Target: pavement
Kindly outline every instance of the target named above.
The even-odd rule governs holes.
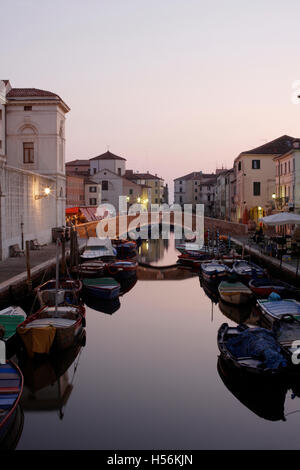
[[[0,262],[0,295],[11,286],[17,285],[26,282],[27,278],[26,256],[21,256],[19,257],[12,257]],[[56,243],[50,243],[39,250],[30,250],[30,264],[32,277],[56,264]],[[66,257],[68,257],[70,253],[70,244],[69,240],[66,244]],[[79,249],[85,246],[86,240],[79,239]],[[61,252],[60,257],[61,259]]]
[[[265,253],[260,245],[251,241],[249,244],[249,235],[244,235],[242,236],[235,236],[230,239],[237,244],[244,247],[247,252],[261,258],[264,261],[268,264],[275,267],[275,268],[287,273],[294,277],[300,277],[300,265],[299,260],[295,257],[292,258],[291,261],[280,261],[280,259],[271,256]]]

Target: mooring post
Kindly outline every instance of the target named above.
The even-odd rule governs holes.
[[[31,291],[32,289],[31,271],[30,266],[30,241],[27,240],[26,243],[26,260],[27,276],[27,280],[28,290]]]
[[[65,237],[62,237],[62,255],[61,268],[62,278],[64,278],[66,274],[66,242]]]

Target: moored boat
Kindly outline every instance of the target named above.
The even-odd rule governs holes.
[[[232,268],[233,272],[234,273],[242,280],[246,282],[250,281],[253,278],[265,278],[267,275],[266,271],[262,268],[255,264],[254,263],[243,260],[239,260],[234,263]]]
[[[290,297],[290,299],[294,295],[298,297],[300,292],[294,287],[282,281],[278,280],[273,280],[266,278],[262,279],[253,279],[248,283],[249,287],[256,296],[263,298],[267,298],[272,292],[276,293],[282,297]]]
[[[176,262],[180,265],[193,268],[194,269],[200,269],[200,267],[201,263],[210,259],[211,259],[211,255],[207,254],[203,254],[200,256],[194,257],[188,254],[182,254],[178,256],[178,261]]]
[[[7,440],[9,434],[16,418],[18,410],[18,405],[23,389],[23,376],[18,366],[13,361],[7,361],[6,364],[0,364],[0,449],[7,446],[3,445]]]
[[[279,320],[287,319],[292,317],[296,320],[300,321],[300,302],[293,299],[281,299],[277,300],[267,299],[258,299],[257,304],[261,313],[267,321],[269,323],[273,324],[274,321]]]
[[[138,265],[138,263],[134,261],[122,260],[116,260],[115,262],[107,264],[106,267],[106,271],[108,275],[120,280],[136,277],[136,273]]]
[[[222,281],[218,288],[221,299],[226,302],[237,305],[243,304],[251,300],[253,294],[251,290],[247,286],[240,282],[230,282]]]
[[[99,298],[104,299],[112,299],[118,297],[120,293],[120,284],[114,279],[110,277],[105,277],[103,278],[94,278],[90,279],[88,278],[83,280],[83,286],[84,290],[87,295],[92,295]]]
[[[285,354],[277,340],[275,335],[272,331],[262,328],[251,328],[243,324],[236,327],[229,327],[227,323],[223,323],[218,331],[218,336],[217,340],[219,349],[222,356],[227,362],[231,366],[235,368],[248,373],[278,376],[279,374],[286,373],[289,364]]]
[[[230,270],[226,265],[211,261],[213,262],[207,263],[202,263],[201,266],[201,272],[204,279],[209,282],[214,282],[216,283],[226,279],[230,273]]]
[[[58,280],[58,284],[56,285],[56,279],[51,279],[36,288],[36,293],[39,300],[41,306],[52,306],[56,304],[56,298],[57,300],[57,305],[77,305],[80,300],[80,293],[82,289],[82,282],[79,280],[66,279],[62,280]]]
[[[85,317],[85,309],[83,305],[66,305],[62,306],[45,306],[29,317],[22,323],[18,326],[17,331],[25,347],[27,352],[30,357],[37,353],[42,354],[48,354],[53,351],[57,351],[66,349],[72,345],[86,324]]]
[[[4,329],[4,335],[1,340],[4,341],[6,346],[6,357],[11,357],[16,351],[18,341],[16,332],[18,325],[22,323],[26,318],[26,314],[21,307],[11,306],[1,311],[0,312],[0,324]]]
[[[86,261],[80,264],[79,266],[73,267],[72,272],[77,275],[78,275],[79,278],[92,277],[100,277],[105,274],[106,263],[105,263],[101,260],[93,260],[91,261]]]
[[[81,255],[81,259],[85,261],[95,259],[101,259],[102,261],[109,262],[115,260],[116,256],[116,249],[112,245],[112,241],[108,238],[104,238],[90,237],[88,240],[87,245],[84,251]]]
[[[116,250],[117,258],[120,259],[130,258],[135,256],[136,254],[137,243],[133,240],[121,239],[115,239],[111,241],[113,246]]]

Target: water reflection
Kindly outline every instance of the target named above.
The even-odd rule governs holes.
[[[120,298],[115,315],[100,315],[105,307],[91,304],[91,299],[87,299],[87,345],[82,351],[74,380],[73,373],[79,354],[75,358],[73,363],[58,370],[49,363],[36,377],[34,373],[40,369],[39,365],[28,367],[24,396],[25,424],[18,449],[162,449],[299,448],[298,415],[294,413],[299,405],[299,398],[291,400],[291,396],[298,396],[300,388],[297,382],[282,384],[275,390],[238,377],[218,365],[217,330],[224,321],[235,324],[241,320],[254,325],[257,319],[248,309],[240,311],[218,302],[217,294],[207,286],[200,287],[198,274],[175,266],[178,255],[172,235],[168,243],[160,240],[144,241],[138,257],[144,264],[137,269],[137,280]],[[65,412],[63,421],[59,421],[55,413],[43,409],[43,390],[48,398],[54,399],[56,413]],[[40,401],[39,412],[33,411],[35,401]],[[58,400],[58,382],[59,378],[62,397]],[[292,418],[283,423],[282,419],[287,416]],[[228,426],[228,432],[224,433],[224,425]],[[65,392],[71,384],[71,393]],[[61,407],[62,403],[67,403],[67,408]],[[35,390],[39,384],[44,387]]]
[[[18,357],[19,366],[24,376],[24,388],[21,400],[21,405],[25,411],[57,411],[60,419],[64,418],[64,409],[69,399],[73,389],[73,382],[78,366],[81,349],[86,343],[86,335],[84,330],[81,335],[71,347],[56,354],[47,355],[38,355],[33,358],[29,358],[25,352]]]
[[[230,367],[222,357],[219,357],[217,367],[219,375],[225,385],[232,394],[245,406],[261,418],[272,421],[284,420],[284,406],[286,394],[288,390],[287,384],[278,380],[275,383],[274,379],[265,379],[260,376],[258,377],[253,374],[243,374],[243,376],[236,370]]]

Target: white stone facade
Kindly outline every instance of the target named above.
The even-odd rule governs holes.
[[[25,245],[25,241],[35,239],[42,243],[47,243],[51,241],[53,227],[65,225],[66,182],[65,177],[65,115],[69,110],[66,104],[55,94],[34,89],[13,89],[8,81],[0,81],[0,118],[0,139],[2,143],[0,151],[0,260],[9,257],[9,247],[17,243],[21,249]],[[50,193],[46,195],[45,188],[50,188]],[[25,149],[24,144],[29,144]]]

